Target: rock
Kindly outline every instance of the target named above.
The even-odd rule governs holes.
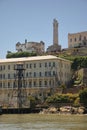
[[[85,108],[83,107],[79,107],[78,110],[79,115],[80,114],[84,114]]]

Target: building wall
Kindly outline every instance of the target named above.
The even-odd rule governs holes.
[[[21,44],[19,41],[16,45],[16,49],[18,52],[22,51],[26,51],[31,53],[32,52],[41,53],[41,54],[45,52],[45,45],[43,41],[39,42],[41,43],[37,42],[29,42],[25,41],[25,43]]]
[[[78,47],[78,46],[82,47],[87,46],[87,30],[86,32],[82,32],[70,34],[69,32],[68,37],[68,48]]]
[[[8,92],[14,90],[15,84],[17,85],[16,70],[14,69],[17,63],[22,63],[24,66],[25,70],[23,74],[24,74],[25,86],[27,90],[27,94],[32,95],[37,95],[38,97],[38,92],[43,94],[43,91],[46,96],[49,92],[50,92],[51,88],[55,90],[55,89],[59,87],[59,83],[62,84],[67,84],[71,77],[71,62],[60,58],[58,58],[54,56],[38,56],[38,57],[20,58],[9,59],[1,60],[0,63],[0,93],[2,90],[2,94],[0,100],[2,103],[3,99],[7,100],[8,94]]]

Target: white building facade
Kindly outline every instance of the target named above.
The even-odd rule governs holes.
[[[61,85],[59,84],[66,84],[70,81],[71,77],[71,62],[67,60],[50,55],[46,55],[48,56],[37,56],[35,57],[19,58],[1,59],[0,62],[0,103],[6,102],[9,97],[9,102],[12,98],[12,92],[14,88],[14,86],[17,81],[16,79],[15,81],[16,70],[14,69],[15,67],[18,63],[22,63],[23,64],[25,69],[24,74],[25,86],[27,91],[27,95],[30,95],[39,97],[39,98],[44,96],[44,94],[46,98],[50,92],[51,89],[55,90],[57,88]]]

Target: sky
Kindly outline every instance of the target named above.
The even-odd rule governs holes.
[[[62,47],[62,49],[68,47],[68,33],[75,33],[80,32],[87,31],[87,0],[0,0],[0,59],[6,58],[7,51],[16,52],[16,44],[17,42],[24,43],[26,38],[28,42],[32,41],[37,42],[43,41],[45,44],[45,49],[46,51],[47,47],[53,44],[53,20],[55,17],[59,24],[58,31],[59,43]]]

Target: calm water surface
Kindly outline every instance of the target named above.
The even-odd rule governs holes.
[[[67,115],[49,114],[45,115],[44,113],[44,115],[38,114],[21,114],[15,115],[17,114],[10,115],[10,114],[8,115],[0,115],[0,130],[87,130],[87,115]]]

